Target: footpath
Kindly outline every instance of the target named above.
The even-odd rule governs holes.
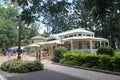
[[[107,73],[98,72],[87,70],[75,68],[63,66],[54,64],[51,61],[47,60],[42,60],[43,65],[44,63],[45,69],[41,71],[32,72],[28,73],[9,73],[0,71],[0,75],[2,75],[6,77],[7,79],[8,80],[120,80],[120,75],[107,74]],[[24,56],[26,57],[22,59],[35,60],[35,58],[34,57],[26,56]],[[0,62],[2,62],[1,59],[2,59],[0,56]]]

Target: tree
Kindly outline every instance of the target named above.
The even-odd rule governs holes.
[[[21,40],[22,44],[23,46],[24,44],[24,46],[29,44],[29,40],[30,38],[35,36],[39,34],[38,32],[39,28],[39,25],[35,24],[30,24],[32,25],[22,27],[22,31],[21,36],[22,42]]]
[[[107,38],[110,36],[112,37],[110,41],[111,46],[112,46],[114,49],[116,45],[114,44],[119,41],[120,37],[119,39],[118,35],[120,31],[119,29],[120,27],[118,27],[119,23],[118,25],[118,21],[120,18],[120,9],[119,4],[120,6],[120,1],[118,0],[84,0],[85,9],[89,11],[93,17],[94,24],[96,24],[97,28],[96,26],[96,30],[95,32],[100,36]]]
[[[44,4],[45,9],[42,11],[44,12],[43,17],[44,15],[43,23],[51,27],[52,27],[52,29],[51,33],[57,33],[65,31],[69,29],[70,28],[66,26],[68,26],[68,23],[66,23],[66,19],[68,15],[68,10],[67,10],[69,5],[71,4],[66,1],[62,0],[63,1],[58,1],[56,0],[55,2],[51,0],[52,1],[47,0],[49,1]]]
[[[12,6],[8,3],[7,3],[3,5],[0,5],[0,48],[4,49],[3,50],[10,46],[18,44],[17,43],[17,32],[16,21],[15,16],[16,16],[18,12],[16,7],[14,6]]]
[[[117,34],[114,35],[113,33],[118,33],[119,33],[118,29],[117,32],[115,28],[119,28],[114,26],[119,25],[119,24],[115,21],[119,19],[116,18],[120,18],[118,15],[120,15],[120,0],[73,0],[72,5],[71,5],[66,1],[68,0],[60,0],[62,1],[54,0],[18,0],[12,0],[12,2],[17,2],[19,6],[23,9],[22,14],[21,12],[22,20],[27,24],[29,24],[38,20],[38,17],[44,16],[45,19],[43,19],[44,21],[44,23],[48,24],[50,27],[52,24],[53,32],[54,33],[56,33],[64,31],[68,29],[76,28],[80,26],[84,28],[88,29],[95,32],[97,35],[97,36],[101,37],[108,38],[108,36],[112,36],[112,42],[111,46],[114,47],[116,42],[120,40],[119,39],[117,36]],[[72,16],[72,18],[67,14],[63,11],[71,11],[69,10],[74,11],[74,14],[70,15]],[[57,29],[57,31],[54,30]]]

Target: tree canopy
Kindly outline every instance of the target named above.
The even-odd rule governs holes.
[[[15,45],[17,41],[17,29],[15,21],[16,22],[15,16],[16,16],[18,12],[17,8],[14,7],[9,4],[5,4],[7,5],[1,5],[0,8],[0,47],[4,48],[8,47],[12,45]]]
[[[120,19],[120,0],[72,0],[72,2],[69,2],[69,0],[11,0],[11,4],[16,3],[18,3],[18,6],[22,8],[21,14],[22,20],[26,24],[30,25],[30,24],[35,22],[38,21],[42,22],[42,23],[47,25],[48,27],[52,27],[52,32],[50,33],[57,33],[71,29],[80,27],[95,32],[97,37],[102,37],[106,38],[110,40],[111,46],[115,48],[116,44],[119,43],[120,45],[120,25],[119,21]]]

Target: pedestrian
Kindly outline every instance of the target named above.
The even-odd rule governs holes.
[[[26,54],[26,50],[24,48],[22,51],[22,56]]]
[[[17,51],[14,47],[13,51],[13,55],[16,56],[17,52]]]
[[[10,46],[7,51],[8,51],[8,56],[9,58],[12,54],[12,48]]]

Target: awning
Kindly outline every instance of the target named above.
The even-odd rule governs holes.
[[[39,45],[35,44],[30,44],[32,45],[28,45],[28,47],[41,47]]]
[[[55,41],[49,41],[45,42],[37,43],[37,45],[41,45],[50,44],[62,44],[60,43],[64,44],[65,43],[57,40],[53,40]]]

